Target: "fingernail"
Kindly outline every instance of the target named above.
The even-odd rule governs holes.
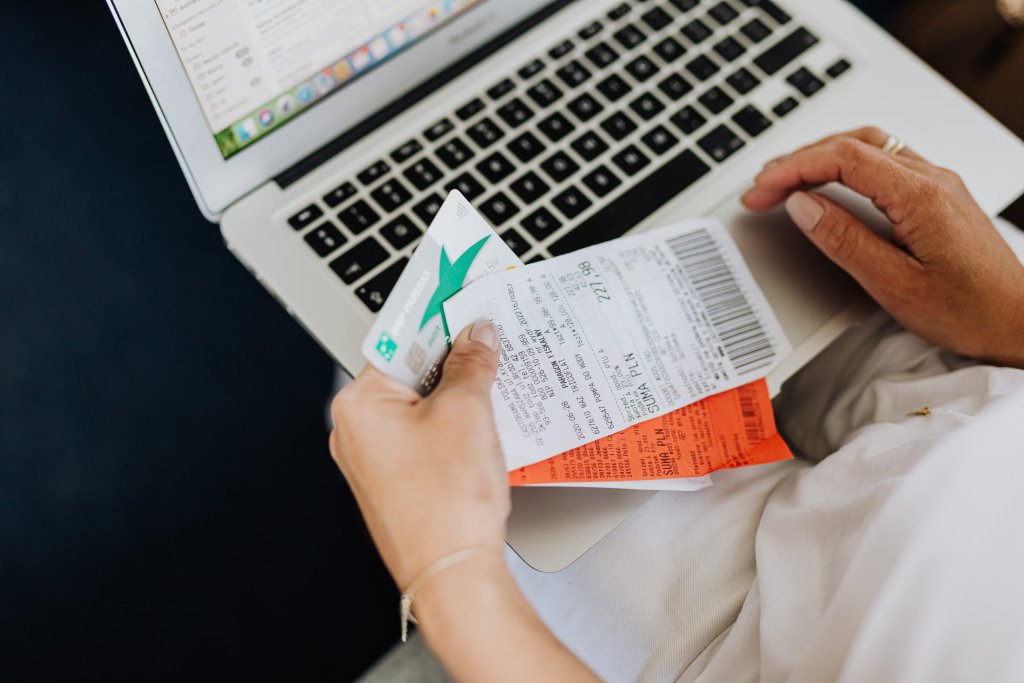
[[[754,186],[745,191],[741,198],[741,202],[745,203],[752,197],[753,197],[757,189],[756,186]]]
[[[470,340],[483,344],[489,347],[492,351],[497,349],[498,343],[498,332],[494,324],[488,320],[482,320],[474,324],[469,336]]]
[[[792,219],[800,229],[809,233],[814,231],[818,225],[825,211],[825,207],[807,193],[798,192],[791,195],[785,203],[786,209]]]

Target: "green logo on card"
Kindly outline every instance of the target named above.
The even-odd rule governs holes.
[[[397,344],[386,332],[381,334],[379,341],[377,342],[376,349],[381,356],[388,362],[391,362],[397,350]]]

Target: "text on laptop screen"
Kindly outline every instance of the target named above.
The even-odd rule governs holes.
[[[458,13],[483,0],[447,0],[428,2],[421,0],[155,0],[215,140],[224,159],[265,136],[318,101],[427,34]]]

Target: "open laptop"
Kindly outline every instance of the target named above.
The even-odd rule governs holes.
[[[635,230],[697,215],[717,215],[727,224],[796,350],[769,379],[774,390],[857,318],[858,290],[777,213],[767,217],[744,214],[736,199],[767,159],[834,131],[875,122],[939,164],[958,169],[985,209],[995,214],[1024,189],[1024,145],[842,0],[442,0],[108,0],[203,215],[218,223],[231,251],[339,363],[353,374],[361,369],[360,342],[448,189],[457,188],[477,206],[513,249],[527,261],[567,252]],[[533,567],[550,572],[567,566],[653,494],[648,492],[594,489],[516,490],[508,543]]]

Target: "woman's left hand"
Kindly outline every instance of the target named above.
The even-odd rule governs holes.
[[[508,478],[494,424],[490,394],[498,363],[498,333],[493,324],[484,320],[465,330],[454,342],[437,389],[426,398],[370,366],[338,394],[331,407],[335,427],[330,437],[330,451],[349,483],[383,559],[399,587],[404,589],[422,570],[440,558],[470,546],[492,547],[500,558],[510,505]]]

